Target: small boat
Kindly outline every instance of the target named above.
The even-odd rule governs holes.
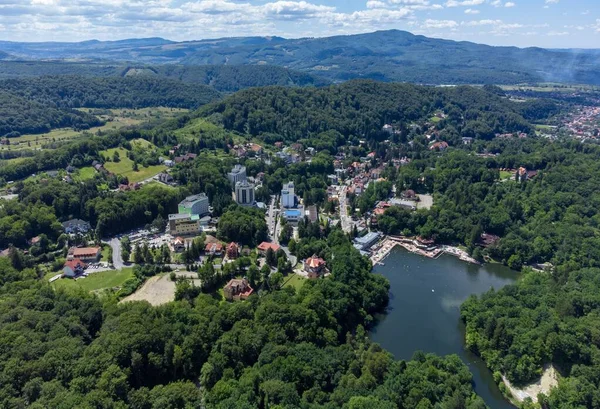
[[[381,266],[385,266],[385,263],[381,262],[376,263]]]

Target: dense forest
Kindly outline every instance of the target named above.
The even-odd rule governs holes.
[[[461,314],[467,325],[466,343],[468,348],[481,355],[492,370],[505,374],[512,383],[523,384],[541,377],[543,364],[553,364],[566,378],[560,382],[558,387],[540,401],[545,408],[600,408],[600,317],[598,313],[600,306],[600,269],[585,269],[571,273],[564,282],[545,274],[531,273],[527,275],[515,285],[508,286],[498,291],[492,290],[479,298],[473,297],[462,305]]]
[[[154,65],[98,62],[38,61],[0,61],[0,79],[46,76],[50,75],[54,76],[58,75],[94,77],[115,77],[148,76],[155,78],[165,78],[190,83],[207,85],[221,92],[232,92],[251,87],[279,85],[284,86],[318,86],[328,84],[327,80],[305,73],[271,65],[190,65]]]
[[[337,256],[332,263],[332,278],[306,284],[300,292],[274,289],[245,303],[220,303],[206,294],[190,299],[184,285],[177,292],[178,301],[156,308],[144,303],[102,304],[96,296],[52,290],[47,283],[39,283],[34,269],[15,270],[9,258],[0,258],[2,304],[0,308],[0,338],[12,348],[2,350],[0,400],[5,407],[60,408],[83,407],[121,408],[255,408],[277,407],[336,408],[486,408],[481,399],[474,395],[469,370],[456,356],[441,358],[417,353],[412,361],[395,362],[390,354],[369,343],[363,328],[387,303],[388,286],[384,278],[370,274],[370,264],[354,250],[346,237],[339,230],[329,235],[328,244]]]
[[[390,136],[380,131],[385,123],[398,123],[405,129],[410,123],[430,119],[437,110],[447,113],[447,119],[437,125],[439,130],[445,131],[441,136],[450,138],[456,135],[469,136],[484,139],[492,139],[496,133],[531,132],[533,126],[527,121],[548,117],[554,108],[554,104],[543,105],[533,102],[517,104],[498,94],[499,89],[494,87],[479,89],[470,87],[441,88],[417,86],[406,84],[390,84],[361,80],[357,80],[334,86],[319,88],[289,88],[275,87],[245,90],[203,108],[199,112],[200,117],[218,114],[217,118],[227,129],[261,137],[268,142],[275,142],[276,138],[293,141],[335,130],[345,138],[373,138],[384,139]]]
[[[219,98],[220,94],[212,88],[202,85],[191,84],[167,79],[138,76],[122,78],[118,77],[92,78],[80,76],[42,76],[33,78],[19,79],[12,79],[0,81],[0,88],[25,98],[61,108],[140,108],[152,106],[159,106],[183,108],[195,108]]]
[[[37,100],[32,100],[4,90],[0,88],[0,137],[6,136],[11,137],[19,136],[26,133],[45,133],[55,128],[68,127],[80,130],[103,124],[96,116],[70,109],[60,109],[55,106],[46,104]]]
[[[143,77],[122,78],[118,77],[92,78],[80,76],[45,76],[21,79],[0,80],[0,136],[11,137],[26,133],[44,133],[56,128],[69,127],[79,130],[103,124],[100,120],[94,116],[76,110],[73,108],[138,108],[163,106],[168,107],[195,108],[219,98],[220,94],[209,86],[191,84],[173,80]]]

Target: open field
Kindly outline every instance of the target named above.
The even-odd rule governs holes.
[[[66,278],[59,279],[52,284],[56,288],[80,288],[88,292],[111,288],[120,286],[133,276],[133,268],[125,268],[121,270],[112,270],[94,273],[93,273],[86,277],[75,280]],[[57,273],[53,273],[50,275],[54,275]]]
[[[93,179],[96,173],[97,173],[93,167],[86,167],[79,169],[77,175],[76,173],[74,178],[80,181],[84,181],[86,180]]]
[[[167,303],[167,302],[174,301],[175,297],[175,292],[176,286],[174,282],[170,280],[169,274],[165,274],[161,276],[155,276],[148,279],[141,288],[139,288],[136,292],[125,298],[120,302],[137,301],[146,301],[155,306]]]
[[[513,175],[513,173],[506,171],[500,171],[500,178],[501,180],[510,179]]]
[[[127,177],[130,183],[140,182],[144,180],[152,177],[166,169],[165,165],[159,165],[144,167],[142,165],[138,165],[138,171],[133,171],[133,161],[127,157],[127,150],[120,148],[112,148],[100,153],[112,161],[104,164],[105,169],[115,174],[125,176]],[[119,162],[112,162],[114,152],[118,152],[120,157]]]
[[[14,138],[10,138],[10,146],[1,145],[0,150],[7,150],[42,149],[42,145],[52,142],[64,142],[75,139],[82,136],[87,133],[92,134],[96,134],[113,130],[117,130],[125,127],[138,125],[151,120],[167,119],[172,118],[188,111],[184,109],[158,107],[156,108],[130,109],[119,109],[103,110],[88,108],[81,108],[80,111],[91,113],[98,113],[98,117],[106,122],[104,126],[94,127],[84,131],[77,131],[70,128],[55,129],[47,133],[41,134],[28,134]]]

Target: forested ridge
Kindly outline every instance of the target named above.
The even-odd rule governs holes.
[[[9,79],[0,81],[0,115],[0,136],[18,136],[25,133],[44,133],[56,128],[69,127],[79,130],[103,124],[97,117],[76,110],[73,108],[138,108],[162,106],[193,109],[219,98],[221,94],[208,86],[185,83],[180,81],[147,77],[119,78],[121,77],[91,78],[80,76],[45,76],[22,79]]]
[[[484,139],[492,139],[496,133],[513,132],[532,132],[532,126],[528,121],[548,117],[554,104],[542,105],[534,101],[520,104],[512,102],[498,94],[498,89],[494,87],[482,89],[470,87],[439,88],[402,84],[392,84],[363,80],[355,80],[340,85],[318,88],[294,88],[272,87],[244,90],[201,109],[198,114],[204,116],[219,114],[218,120],[228,129],[254,136],[263,136],[268,143],[270,133],[290,142],[334,129],[344,137],[377,138],[383,139],[386,135],[380,130],[385,123],[397,123],[404,127],[413,122],[429,119],[438,109],[446,112],[449,118],[439,125],[450,137],[461,134]]]
[[[0,137],[5,136],[18,136],[24,133],[40,133],[49,132],[52,128],[71,127],[75,129],[87,129],[93,126],[97,126],[103,124],[96,116],[70,109],[61,109],[51,105],[45,104],[37,100],[31,100],[7,91],[0,89]]]
[[[250,87],[269,86],[273,85],[292,86],[326,85],[328,81],[313,75],[276,66],[268,65],[179,65],[173,64],[157,65],[97,62],[43,61],[0,61],[0,79],[46,76],[50,75],[96,77],[129,77],[142,76],[154,78],[161,78],[197,84],[207,85],[221,92],[231,92]]]

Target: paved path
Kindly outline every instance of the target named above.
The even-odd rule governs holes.
[[[113,258],[112,263],[115,269],[122,270],[126,265],[122,257],[120,240],[116,236],[109,241],[105,243],[111,246],[112,250],[112,254]]]
[[[350,233],[352,230],[352,224],[351,219],[348,215],[346,199],[346,191],[347,187],[343,186],[341,190],[339,195],[340,213],[340,218],[342,230],[346,233]]]

